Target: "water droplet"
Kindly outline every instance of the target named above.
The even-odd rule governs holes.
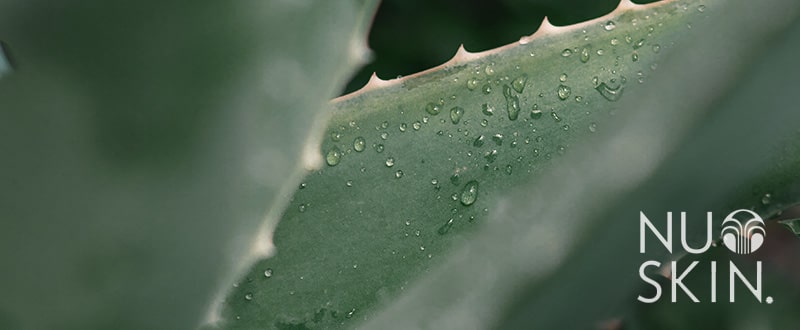
[[[613,46],[615,46],[619,44],[619,39],[615,38],[613,38],[610,40],[610,44]]]
[[[395,162],[395,161],[393,157],[389,157],[385,162],[385,164],[387,167],[391,167],[394,166]]]
[[[484,145],[484,135],[480,135],[474,140],[473,145],[473,146],[478,147],[480,147]]]
[[[582,102],[583,99],[582,96],[575,96],[575,101],[578,102]]]
[[[539,119],[541,118],[543,114],[541,110],[535,109],[537,110],[532,110],[530,114],[531,119]]]
[[[631,56],[632,62],[637,62],[639,60],[639,56],[637,52],[634,51]]]
[[[512,88],[518,93],[522,93],[525,87],[526,81],[527,83],[528,76],[527,74],[523,74],[512,81]]]
[[[388,121],[383,121],[385,122],[382,122],[380,127],[384,129],[388,128],[389,124]]]
[[[562,82],[566,82],[568,78],[567,74],[566,73],[562,73],[559,77],[559,81]]]
[[[460,181],[460,178],[458,173],[454,174],[450,177],[450,182],[454,185],[458,186]]]
[[[642,47],[644,45],[645,41],[644,39],[640,39],[633,45],[633,49],[637,49]]]
[[[397,170],[395,174],[395,176],[397,179],[401,178],[404,174],[402,170]]]
[[[612,21],[608,21],[603,24],[603,26],[604,30],[609,31],[611,31],[615,29],[616,28],[616,24]]]
[[[704,12],[706,8],[705,5],[701,5],[697,7],[698,12]]]
[[[596,52],[597,55],[600,56],[604,55],[604,50],[602,49],[598,49]]]
[[[594,122],[593,122],[589,124],[589,128],[590,132],[596,132],[597,128],[597,124]]]
[[[306,205],[304,204],[300,204],[298,207],[298,211],[301,213],[305,212],[306,209]]]
[[[440,106],[433,103],[428,103],[425,108],[425,111],[431,115],[437,115],[440,113],[441,109],[441,107]]]
[[[520,107],[518,98],[517,96],[513,96],[507,103],[507,111],[509,120],[513,121],[517,119],[520,111]]]
[[[506,174],[511,175],[513,170],[513,169],[512,165],[508,164],[505,169]]]
[[[438,185],[438,183],[439,183],[437,179],[435,179],[435,178],[431,180],[431,184],[434,185]]]
[[[388,132],[383,132],[380,134],[380,138],[383,140],[387,140],[388,138]]]
[[[307,184],[305,183],[301,183],[299,187],[299,189],[305,189],[307,186]]]
[[[460,107],[452,107],[450,111],[450,117],[453,124],[458,124],[464,114],[464,109]]]
[[[762,197],[761,201],[763,205],[768,205],[771,201],[771,194],[767,193]]]
[[[558,116],[558,115],[555,111],[551,111],[550,114],[553,119],[557,122],[560,122],[561,120],[560,116]],[[541,142],[540,140],[541,136],[539,137],[537,137],[537,142]]]
[[[421,127],[421,123],[418,121],[414,121],[416,122],[412,123],[412,127],[415,131],[420,129]]]
[[[570,128],[571,127],[567,124],[566,124],[562,126],[562,128],[564,131],[568,131]]]
[[[374,146],[375,149],[377,153],[382,153],[384,150],[384,145],[382,144],[378,144]]]
[[[352,187],[353,185],[353,181],[351,180],[347,180],[346,182],[346,186],[348,187]]]
[[[493,63],[491,64],[486,66],[484,72],[489,76],[494,75],[495,72],[493,68]]]
[[[615,88],[611,88],[604,82],[598,85],[595,89],[608,101],[616,101],[620,99],[623,93],[624,88],[620,85]]]
[[[482,106],[482,112],[484,115],[491,116],[493,115],[495,108],[487,103],[483,103]]]
[[[475,78],[468,79],[466,85],[469,90],[473,90],[478,87],[479,81],[479,80]]]
[[[352,309],[344,316],[348,319],[352,318],[354,314],[356,311],[356,309],[354,308]]]
[[[655,53],[659,53],[661,48],[659,44],[654,44],[652,47],[653,52]]]
[[[248,294],[245,294],[244,298],[246,299],[244,300],[251,301],[253,298],[253,294],[251,293],[247,293]]]
[[[337,132],[332,132],[330,136],[332,141],[336,142],[340,141],[341,135],[341,133]]]
[[[564,146],[558,146],[557,150],[558,154],[562,155],[565,154],[566,150],[566,147]]]
[[[271,268],[267,268],[263,273],[265,278],[271,278],[273,275],[273,270]]]
[[[460,199],[461,203],[465,206],[472,205],[476,200],[478,196],[478,189],[479,185],[477,180],[472,180],[467,182],[462,191]]]
[[[485,94],[490,94],[492,91],[492,89],[490,85],[489,84],[485,84],[482,88],[482,92]]]
[[[492,163],[496,160],[498,153],[498,151],[494,149],[490,151],[488,151],[484,154],[484,158],[486,159],[488,163]]]
[[[356,137],[353,142],[353,149],[358,152],[361,152],[365,150],[366,146],[366,142],[364,138],[360,136],[358,137]]]
[[[487,127],[488,125],[488,120],[486,119],[482,119],[480,123],[481,126],[483,127]]]
[[[587,47],[583,47],[581,50],[580,55],[580,60],[582,63],[586,63],[589,61],[590,57],[590,52],[588,48]]]
[[[571,56],[572,52],[572,50],[568,48],[566,49],[564,49],[561,54],[563,57],[567,57]]]
[[[326,163],[330,166],[336,166],[340,162],[342,155],[341,151],[337,148],[339,147],[334,146],[334,147],[330,149],[326,155]]]
[[[558,86],[557,93],[558,97],[562,100],[566,100],[569,96],[571,92],[571,88],[567,86],[562,84]]]
[[[503,141],[503,135],[499,133],[498,133],[494,135],[493,135],[491,139],[493,140],[496,145],[501,146]]]
[[[399,129],[401,132],[405,132],[407,129],[407,125],[406,123],[402,123],[399,125]]]
[[[443,235],[447,233],[452,227],[454,223],[454,219],[452,218],[451,218],[437,230],[438,234]]]

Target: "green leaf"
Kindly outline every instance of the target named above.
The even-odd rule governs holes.
[[[0,259],[6,270],[0,276],[0,329],[187,329],[215,316],[210,302],[229,290],[229,285],[254,259],[269,254],[271,230],[305,169],[323,164],[319,156],[303,148],[319,138],[327,115],[317,115],[366,56],[365,31],[376,1],[290,1],[220,2],[142,1],[122,3],[92,0],[54,3],[4,0],[0,6],[0,34],[5,52],[14,54],[15,72],[0,79],[0,148],[3,152],[0,246]]]
[[[772,21],[734,38],[734,25],[752,21],[740,17],[744,11],[714,0],[687,5],[672,1],[640,7],[627,3],[608,16],[560,29],[545,23],[533,37],[523,37],[519,43],[475,55],[461,49],[452,60],[442,66],[402,79],[384,81],[374,77],[362,91],[334,100],[334,114],[321,150],[329,166],[309,175],[294,196],[274,237],[279,254],[255,266],[228,298],[227,319],[236,319],[231,328],[349,327],[367,319],[366,328],[486,328],[496,323],[517,326],[535,324],[542,328],[581,328],[615,311],[634,282],[625,276],[638,270],[627,266],[634,259],[638,213],[625,208],[687,207],[720,210],[752,201],[750,186],[757,182],[759,195],[771,191],[776,199],[764,212],[774,212],[780,204],[796,201],[795,174],[789,170],[790,181],[777,180],[782,170],[797,169],[795,159],[780,162],[783,168],[760,171],[772,159],[774,147],[751,153],[760,162],[744,164],[739,172],[726,172],[723,183],[693,204],[658,184],[683,182],[693,190],[692,179],[703,189],[715,176],[696,178],[697,159],[719,165],[711,155],[735,162],[739,161],[728,147],[709,153],[737,128],[762,114],[716,111],[708,107],[725,96],[752,57],[769,44],[761,40],[784,26],[793,12],[770,11]],[[574,318],[573,300],[558,300],[585,296],[572,286],[612,293],[614,304],[602,304],[590,299],[580,305],[598,303],[585,314]],[[772,146],[787,139],[785,125],[742,144],[748,152],[764,144]],[[606,287],[584,279],[598,267],[597,259],[626,266],[603,270],[601,280],[621,279]],[[716,124],[707,137],[697,123],[714,118]],[[597,248],[603,241],[616,242],[614,254]],[[556,272],[562,269],[580,269],[561,282]],[[748,195],[727,196],[745,186]],[[782,114],[771,121],[792,122]],[[682,36],[696,33],[700,35],[687,42]],[[557,283],[559,290],[543,290]],[[526,308],[530,299],[537,308]],[[552,312],[549,303],[561,307]],[[706,24],[707,15],[717,18]]]

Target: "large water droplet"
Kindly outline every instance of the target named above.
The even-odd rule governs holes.
[[[611,101],[616,101],[620,99],[623,93],[624,88],[620,85],[615,88],[610,88],[604,81],[595,88],[606,100]]]
[[[541,110],[535,109],[536,110],[532,110],[530,114],[531,119],[539,119],[541,118],[543,114]]]
[[[478,196],[478,189],[479,185],[477,180],[470,180],[465,186],[461,194],[460,201],[464,206],[468,206],[473,204],[476,200]]]
[[[558,97],[562,100],[566,100],[569,96],[571,92],[571,88],[565,85],[562,84],[558,86],[557,93]]]
[[[519,93],[522,93],[525,87],[528,78],[528,74],[524,74],[512,80],[512,85],[511,85],[514,90]]]
[[[425,111],[431,115],[437,115],[440,113],[441,109],[442,108],[438,105],[431,102],[432,103],[428,103],[425,108]]]
[[[463,108],[458,106],[456,107],[451,108],[450,113],[450,117],[453,124],[458,124],[465,112]]]
[[[366,142],[364,138],[360,136],[354,139],[353,145],[353,149],[358,152],[361,152],[365,150],[366,146]]]
[[[458,173],[454,173],[450,178],[450,182],[454,185],[458,186],[460,181],[460,177]]]
[[[337,148],[339,147],[334,146],[334,147],[330,149],[326,155],[326,163],[330,166],[336,166],[340,162],[342,155],[341,151]]]

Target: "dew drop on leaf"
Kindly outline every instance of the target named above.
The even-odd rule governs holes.
[[[614,21],[608,21],[603,24],[603,26],[604,30],[609,31],[611,31],[615,29],[616,27],[616,25]]]
[[[246,299],[244,300],[251,301],[253,298],[253,294],[251,293],[247,293],[248,294],[245,294],[244,298]]]
[[[480,147],[484,145],[484,135],[480,135],[474,140],[473,145],[475,147]]]
[[[384,150],[384,145],[382,144],[378,144],[374,146],[375,149],[377,153],[382,153]]]
[[[432,103],[428,103],[425,108],[425,111],[431,115],[437,115],[439,114],[441,110],[440,106],[435,104],[431,102]]]
[[[263,273],[265,278],[271,278],[273,275],[273,270],[271,268],[267,268]]]
[[[358,152],[361,152],[365,150],[366,146],[366,142],[364,138],[360,136],[354,139],[353,145],[353,149]]]
[[[771,201],[771,195],[770,193],[766,193],[762,198],[761,201],[763,205],[768,205]]]
[[[468,79],[466,85],[469,90],[473,90],[476,89],[479,83],[478,79],[474,78],[470,78],[472,79]]]
[[[388,167],[390,167],[394,166],[395,162],[394,158],[390,157],[385,161],[385,165]]]
[[[497,146],[501,146],[503,141],[503,135],[499,133],[493,135],[492,138],[491,138]]]
[[[482,113],[487,116],[492,116],[494,113],[494,107],[490,105],[487,103],[483,103],[482,106]]]
[[[522,93],[524,89],[527,82],[528,76],[527,74],[523,74],[512,81],[512,88],[518,93]]]
[[[451,108],[450,113],[450,117],[453,124],[458,124],[464,114],[464,109],[461,107],[456,106],[458,107],[455,107]]]
[[[485,84],[482,88],[482,92],[485,94],[490,94],[492,91],[492,89],[490,85],[489,84]]]
[[[614,102],[620,99],[623,93],[624,88],[621,85],[614,88],[609,87],[604,81],[595,88],[606,100]]]
[[[395,176],[397,179],[401,178],[404,174],[402,170],[397,170],[395,174]]]
[[[597,128],[597,124],[595,122],[591,122],[593,123],[590,123],[588,127],[590,132],[596,132]]]
[[[452,227],[454,223],[454,219],[452,218],[451,218],[446,222],[437,230],[438,234],[443,235],[447,233]]]
[[[326,155],[326,163],[330,166],[336,166],[340,162],[342,155],[341,151],[337,148],[339,147],[334,147],[330,149]]]
[[[571,92],[571,88],[567,86],[562,84],[558,86],[557,93],[558,97],[562,100],[566,100],[569,96]]]
[[[478,189],[479,185],[477,180],[471,180],[465,185],[463,190],[461,194],[460,201],[464,206],[468,206],[473,204],[476,200],[478,196]]]
[[[530,114],[531,119],[540,119],[542,116],[542,111],[537,109],[536,110],[532,110]]]
[[[580,60],[582,63],[586,63],[589,61],[590,57],[590,52],[588,48],[587,47],[583,47],[581,50],[580,55]]]

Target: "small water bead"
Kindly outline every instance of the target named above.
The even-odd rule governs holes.
[[[488,163],[493,163],[496,159],[498,155],[498,151],[496,149],[492,149],[494,150],[488,151],[484,154],[484,157]]]
[[[360,136],[354,139],[353,144],[353,149],[357,152],[362,152],[365,150],[366,146],[366,142],[364,138]]]
[[[482,113],[487,116],[492,116],[494,113],[495,108],[487,103],[483,103],[481,107],[482,107]]]
[[[595,122],[591,122],[593,123],[590,123],[588,127],[590,132],[594,133],[595,131],[596,133],[597,128],[597,124]]]
[[[395,162],[395,161],[393,157],[389,157],[385,162],[385,164],[387,167],[391,167],[394,166]]]
[[[431,118],[427,116],[423,116],[422,119],[422,123],[426,123],[426,125],[429,121],[429,118]]]
[[[451,218],[446,222],[437,230],[438,234],[443,235],[447,233],[452,227],[454,223],[454,219],[452,218]]]
[[[384,145],[382,144],[376,144],[375,146],[374,144],[374,149],[375,149],[377,153],[382,153],[384,150]]]
[[[634,51],[631,56],[632,62],[637,62],[639,60],[639,56],[637,52]]]
[[[441,109],[441,107],[440,106],[433,103],[428,103],[425,108],[425,111],[431,115],[437,115],[440,113]]]
[[[697,11],[700,12],[704,12],[706,8],[706,6],[705,5],[701,5],[697,7]]]
[[[353,181],[351,180],[347,180],[346,182],[346,186],[348,187],[352,187],[353,185]]]
[[[491,85],[487,84],[485,84],[482,88],[482,92],[485,94],[490,94],[492,92],[492,88]]]
[[[450,113],[450,117],[453,124],[458,124],[465,112],[463,108],[458,106],[456,107],[451,108]]]
[[[330,149],[326,155],[326,163],[330,166],[334,166],[338,165],[341,159],[342,155],[342,154],[338,147],[334,146],[334,147]]]
[[[348,319],[352,318],[354,314],[356,311],[356,309],[354,308],[352,309],[344,316]]]
[[[336,142],[340,141],[341,135],[341,133],[337,132],[332,132],[330,136],[332,141]]]
[[[580,60],[582,63],[586,63],[589,61],[590,57],[590,52],[588,48],[587,47],[583,47],[580,52]]]
[[[299,189],[305,189],[307,186],[307,184],[305,183],[301,183],[299,187]]]
[[[559,77],[559,81],[562,82],[566,82],[568,78],[567,74],[566,73],[562,73]]]
[[[397,179],[401,178],[404,174],[402,170],[397,170],[395,174],[395,176]]]
[[[627,44],[628,42],[628,44],[632,43],[632,39],[633,40],[631,36],[630,35],[626,35],[624,38]]]
[[[596,49],[596,53],[599,57],[600,56],[604,55],[604,50],[602,49],[598,49],[597,51]]]
[[[566,100],[569,96],[571,92],[571,88],[565,85],[562,84],[558,86],[557,92],[557,96],[562,100]]]
[[[640,39],[633,45],[633,49],[638,49],[642,47],[644,45],[645,41],[644,39]]]
[[[301,213],[305,212],[307,207],[306,204],[300,204],[298,207],[298,211]]]
[[[492,139],[494,143],[498,146],[501,146],[503,141],[503,135],[499,133],[493,135],[491,139]]]
[[[244,300],[251,301],[253,298],[253,294],[251,293],[247,293],[248,294],[245,294],[244,298],[246,299]]]
[[[435,185],[439,185],[437,184],[439,183],[437,179],[436,180],[435,178],[431,180],[431,184],[435,186]]]
[[[380,127],[383,129],[387,129],[389,126],[389,125],[388,121],[385,121],[381,123]]]
[[[562,126],[562,128],[564,131],[568,131],[570,128],[571,127],[567,124],[566,124]]]
[[[478,84],[479,84],[479,80],[475,78],[470,78],[472,79],[467,80],[466,84],[467,88],[471,91],[477,88]]]
[[[522,93],[524,89],[527,82],[528,76],[527,74],[523,74],[512,81],[512,88],[518,93]]]
[[[416,122],[412,123],[412,128],[416,131],[420,129],[421,127],[421,123],[418,121],[414,121]]]
[[[273,270],[271,268],[267,268],[263,273],[264,277],[267,278],[271,278],[273,275]]]
[[[558,154],[562,155],[565,154],[566,150],[566,147],[564,146],[558,146],[557,150]]]
[[[595,88],[606,100],[614,102],[620,99],[623,93],[623,89],[622,85],[617,86],[616,88],[612,88],[608,86],[605,82],[603,82]]]
[[[509,120],[514,121],[518,118],[520,110],[519,100],[517,96],[515,95],[510,98],[510,99],[507,103],[507,112]]]
[[[454,201],[458,201],[458,193],[454,193],[451,195],[451,199]]]
[[[486,66],[484,72],[489,76],[494,75],[495,73],[493,66],[494,65],[493,63]]]
[[[581,103],[583,99],[582,96],[575,96],[575,101],[580,103],[580,101]]]
[[[618,39],[616,38],[612,38],[610,42],[611,45],[614,46],[618,45],[620,43]]]
[[[482,119],[480,123],[481,126],[483,127],[487,127],[488,125],[488,120],[486,119]]]
[[[507,175],[511,175],[513,171],[513,169],[512,165],[508,164],[509,165],[506,165],[505,171]]]
[[[461,204],[465,206],[469,206],[473,204],[477,199],[478,195],[478,191],[479,185],[477,180],[471,180],[465,185],[462,191],[460,199]]]
[[[616,28],[616,24],[612,21],[608,21],[603,24],[603,26],[604,30],[609,31],[611,31],[615,29]]]
[[[772,197],[770,193],[766,193],[762,198],[761,201],[763,205],[767,205],[770,204],[771,200],[771,196]]]
[[[406,123],[402,123],[399,125],[399,129],[401,132],[405,132],[407,129],[407,125]]]
[[[475,147],[480,147],[484,145],[484,135],[480,135],[474,140],[473,145]]]
[[[661,48],[662,47],[658,44],[654,44],[653,46],[652,44],[652,51],[655,53],[659,53]]]
[[[383,132],[380,134],[380,138],[383,140],[387,140],[388,138],[388,132]]]
[[[450,177],[450,182],[454,185],[458,186],[460,181],[460,177],[458,173],[454,174]]]
[[[530,114],[531,119],[539,119],[541,118],[543,114],[541,110],[535,109],[536,110],[532,110]]]
[[[561,54],[564,57],[568,57],[572,55],[572,50],[567,48],[568,49],[564,49]]]
[[[558,114],[554,111],[551,111],[550,114],[554,121],[559,122],[562,120]],[[539,141],[538,139],[541,137],[537,137],[537,141]]]

